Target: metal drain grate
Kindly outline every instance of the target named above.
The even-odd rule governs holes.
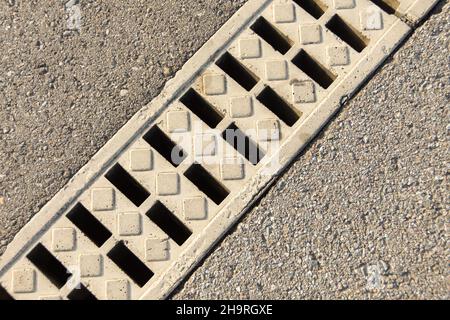
[[[166,297],[181,280],[245,211],[264,189],[318,131],[341,105],[393,50],[411,30],[398,16],[414,17],[413,23],[432,7],[435,1],[373,0],[251,0],[191,59],[173,81],[169,82],[162,94],[139,112],[19,233],[2,258],[0,273],[0,299],[153,299]]]

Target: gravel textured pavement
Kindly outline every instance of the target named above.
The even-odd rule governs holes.
[[[306,298],[420,298],[449,299],[448,252],[448,176],[450,72],[449,63],[449,32],[450,5],[443,0],[432,15],[359,93],[343,109],[326,129],[303,153],[258,203],[179,288],[172,298],[221,298],[225,299]],[[64,31],[67,17],[63,5],[42,6],[35,1],[0,1],[0,46],[4,51],[0,61],[0,245],[0,254],[14,235],[129,118],[160,91],[165,82],[214,32],[244,1],[212,0],[178,1],[81,1],[82,27],[79,33]]]

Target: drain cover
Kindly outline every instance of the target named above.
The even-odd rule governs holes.
[[[31,299],[158,299],[166,297],[182,279],[246,210],[268,185],[393,50],[411,30],[404,21],[414,23],[430,9],[435,1],[371,0],[251,0],[195,55],[166,87],[161,95],[135,115],[61,191],[21,230],[2,258],[0,273],[0,298]]]

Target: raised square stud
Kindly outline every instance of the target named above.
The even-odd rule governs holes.
[[[115,194],[114,189],[110,188],[99,188],[97,189],[93,189],[91,193],[92,207],[93,211],[104,211],[113,210],[115,207]]]
[[[240,58],[245,59],[260,58],[262,53],[261,52],[261,47],[260,40],[257,38],[253,38],[249,39],[241,39],[239,42],[239,48]]]
[[[273,7],[273,18],[276,23],[286,23],[293,22],[296,20],[295,11],[293,4],[275,4]]]
[[[203,76],[203,81],[204,91],[206,95],[218,95],[225,94],[226,92],[226,79],[224,75],[207,75]]]
[[[102,263],[103,265],[102,256],[99,254],[82,254],[79,256],[80,276],[83,277],[97,277],[102,275]]]
[[[300,82],[295,82],[292,86],[293,99],[294,103],[312,103],[316,101],[315,84],[311,81],[304,81]]]
[[[221,171],[221,176],[223,180],[240,180],[244,178],[245,177],[244,166],[243,161],[239,158],[227,158],[221,161],[220,169]]]
[[[153,158],[152,157],[152,151],[147,149],[141,149],[139,150],[131,150],[130,153],[130,169],[133,171],[147,171],[152,170],[153,163],[152,162]]]
[[[206,200],[202,197],[190,197],[192,198],[188,198],[184,199],[183,203],[183,207],[184,215],[185,220],[203,220],[207,218]]]
[[[72,228],[54,228],[52,231],[52,247],[53,251],[57,252],[62,251],[71,251],[75,249],[75,230]]]
[[[314,44],[322,42],[322,33],[321,26],[317,24],[310,24],[308,25],[304,25],[300,26],[300,42],[304,45],[310,44]]]
[[[172,133],[177,132],[185,132],[189,131],[190,127],[190,123],[189,114],[187,111],[173,111],[167,113],[167,125],[168,131]]]
[[[348,48],[344,46],[331,46],[327,48],[327,50],[328,62],[330,66],[337,66],[348,65],[350,62]]]
[[[124,279],[119,279],[121,280],[110,280],[106,281],[106,296],[108,300],[130,300],[129,284],[128,280]]]
[[[355,4],[354,0],[334,0],[334,5],[336,9],[350,9],[355,7]]]
[[[118,234],[121,236],[129,236],[140,235],[141,233],[141,217],[139,213],[122,213],[118,215]]]
[[[156,185],[158,194],[163,196],[170,195],[175,195],[179,193],[179,177],[177,173],[170,172],[168,173],[159,173],[157,176],[157,182],[156,180],[157,186]]]
[[[266,120],[261,120],[257,121],[257,127],[258,139],[261,141],[275,141],[280,140],[280,128],[279,121],[275,119],[264,119]]]
[[[286,80],[288,77],[288,72],[287,65],[286,61],[268,61],[265,66],[266,68],[266,76],[267,80],[271,81],[282,80]]]
[[[242,118],[251,116],[253,113],[253,102],[251,97],[249,96],[245,96],[243,97],[239,97],[231,98],[230,101],[230,113],[231,117],[236,118]]]
[[[382,30],[384,26],[383,25],[383,18],[382,14],[381,9],[374,5],[375,6],[371,6],[360,12],[360,16],[361,26],[363,30]]]
[[[14,293],[30,293],[35,291],[35,271],[32,269],[19,269],[13,271],[12,280],[12,289]]]
[[[168,260],[170,255],[169,248],[169,241],[166,239],[151,238],[146,240],[146,260],[149,261],[163,261]]]
[[[194,141],[195,155],[198,156],[212,156],[216,154],[216,144],[217,144],[215,135],[213,134],[199,134],[194,136]]]

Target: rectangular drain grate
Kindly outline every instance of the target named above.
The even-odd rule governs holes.
[[[71,300],[140,299],[164,299],[240,217],[335,113],[344,99],[352,95],[412,30],[403,20],[417,23],[437,1],[395,0],[250,0],[183,68],[156,99],[137,113],[55,197],[20,231],[3,256],[0,268],[0,299],[67,299]]]

